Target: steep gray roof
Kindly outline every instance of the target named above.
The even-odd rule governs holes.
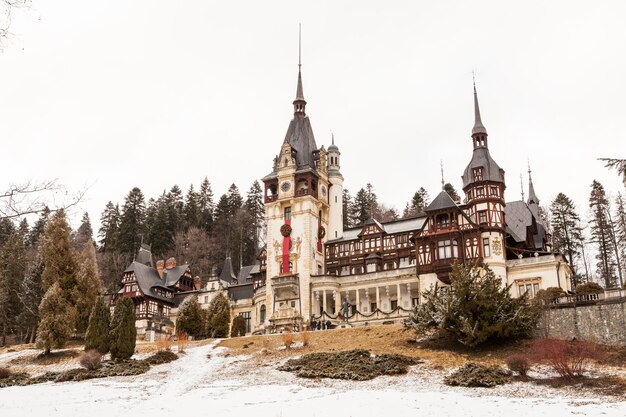
[[[245,284],[241,284],[228,287],[228,293],[230,299],[235,301],[243,299],[248,299],[253,297],[253,287],[252,283],[247,283]]]
[[[472,130],[472,135],[480,133],[483,134],[487,134],[486,128],[484,126],[481,119],[479,105],[477,97],[477,94],[475,84],[474,87],[474,96],[475,118],[475,122],[474,126]]]
[[[506,230],[517,243],[526,241],[527,235],[527,227],[532,224],[532,214],[525,202],[521,201],[516,201],[512,202],[508,202],[504,208],[506,223]]]
[[[165,285],[164,281],[160,278],[158,273],[155,269],[134,260],[124,272],[134,272],[138,285],[143,293],[148,296],[165,301],[169,303],[173,303],[173,299],[168,299],[157,294],[153,289],[157,287],[171,291],[173,291]]]
[[[312,154],[317,150],[317,148],[314,136],[309,117],[306,115],[296,114],[290,123],[284,140],[296,151],[295,157],[296,163],[296,170],[299,171],[308,168],[315,169],[315,162]]]
[[[136,261],[142,264],[152,267],[154,267],[152,256],[151,252],[146,248],[142,247],[139,250],[138,255],[137,253]]]
[[[251,278],[251,272],[255,265],[249,265],[247,266],[243,266],[240,270],[238,275],[237,278],[238,283],[244,283],[249,279]]]
[[[448,208],[453,207],[457,207],[457,205],[452,199],[447,192],[441,191],[433,201],[429,205],[426,209],[426,212],[439,210]]]
[[[183,275],[188,270],[189,266],[186,264],[178,266],[169,269],[164,269],[164,276],[165,282],[167,286],[174,286]]]
[[[224,264],[221,272],[219,276],[219,279],[226,282],[230,284],[234,280],[237,278],[234,274],[231,259],[230,257],[227,257],[224,262]]]
[[[421,229],[426,219],[426,216],[421,216],[419,217],[407,218],[381,224],[382,228],[389,234],[400,233],[410,231],[416,231]],[[345,241],[349,241],[357,239],[362,230],[362,226],[344,230],[342,237],[337,239],[329,240],[325,243],[335,243]]]
[[[473,169],[481,167],[483,168],[483,181],[504,182],[504,170],[498,166],[498,164],[491,158],[488,147],[480,147],[474,149],[471,161],[467,166],[462,176],[463,188],[464,188],[473,182]]]

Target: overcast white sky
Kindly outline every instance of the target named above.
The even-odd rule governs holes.
[[[403,1],[385,2],[349,1],[282,2],[114,0],[101,1],[33,0],[33,9],[15,13],[12,26],[14,36],[0,55],[0,139],[2,146],[0,185],[28,180],[57,178],[73,190],[91,186],[82,207],[96,224],[107,201],[121,202],[132,186],[139,186],[148,198],[177,183],[185,191],[208,175],[217,199],[234,181],[244,195],[252,182],[270,172],[291,118],[297,73],[298,22],[303,24],[303,87],[318,146],[329,146],[331,129],[341,150],[345,186],[352,192],[371,181],[382,201],[401,210],[417,188],[423,185],[434,197],[440,188],[440,159],[444,163],[446,179],[460,190],[460,176],[472,153],[470,134],[473,123],[472,68],[476,74],[483,121],[488,131],[492,156],[507,171],[507,201],[520,199],[519,176],[530,158],[536,190],[543,204],[563,190],[586,212],[589,186],[595,177],[612,193],[625,190],[615,172],[605,169],[597,157],[626,157],[626,30],[624,1]]]

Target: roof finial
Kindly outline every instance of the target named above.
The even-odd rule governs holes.
[[[520,177],[521,195],[521,200],[524,201],[525,197],[524,192],[523,177],[522,173],[520,173]]]
[[[331,129],[331,140],[333,146],[334,144],[334,134]]]
[[[444,171],[443,165],[443,161],[441,159],[440,161],[441,175],[441,179],[442,191],[445,191]]]
[[[530,164],[528,160],[528,167],[529,183],[529,187],[528,204],[539,204],[539,200],[535,192],[534,185],[532,180]]]
[[[486,128],[484,126],[481,120],[481,118],[479,106],[475,81],[475,74],[472,70],[473,82],[474,99],[475,115],[475,124],[472,130],[472,136],[476,134],[487,134]]]
[[[301,24],[299,24],[299,62],[298,67],[299,65],[299,71],[301,68]]]

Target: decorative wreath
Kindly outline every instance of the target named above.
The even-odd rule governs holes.
[[[291,235],[292,230],[291,226],[289,224],[285,224],[281,226],[280,230],[281,234],[283,237],[287,237]]]
[[[324,238],[326,234],[326,231],[324,227],[322,226],[321,225],[318,229],[318,239],[320,239],[320,240]]]

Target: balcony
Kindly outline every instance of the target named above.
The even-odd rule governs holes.
[[[270,195],[266,195],[265,198],[265,203],[267,203],[274,202],[278,200],[278,194],[274,194]]]
[[[272,278],[272,286],[277,289],[280,288],[284,288],[294,286],[298,286],[298,282],[299,282],[297,274],[291,274],[287,275],[280,275]]]
[[[310,195],[316,198],[317,198],[317,191],[312,189],[304,188],[305,189],[300,189],[296,191],[296,196],[303,196]]]

